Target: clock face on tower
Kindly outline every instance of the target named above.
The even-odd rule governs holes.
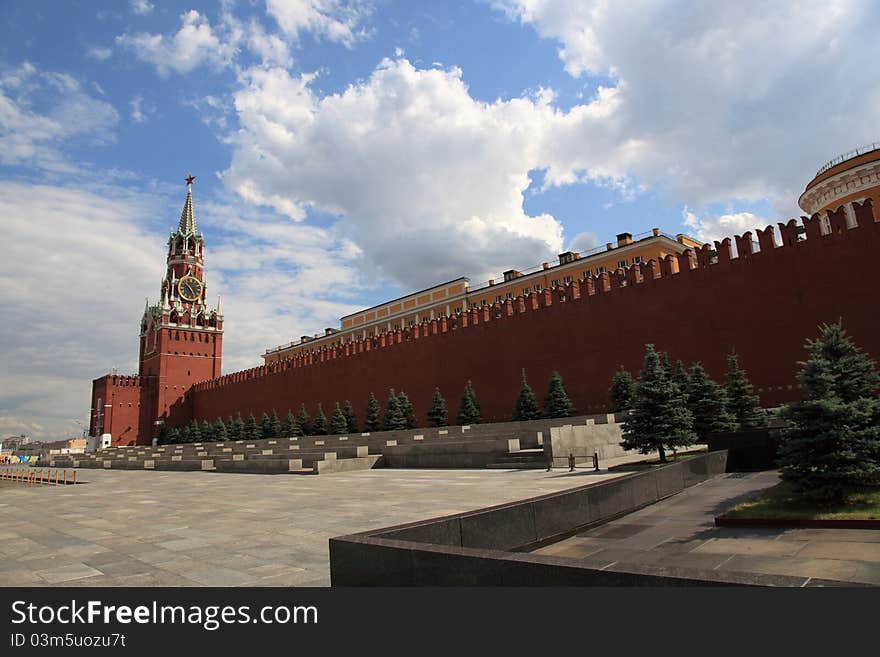
[[[202,284],[199,280],[192,276],[187,275],[180,280],[178,286],[178,290],[181,297],[187,301],[193,302],[198,300],[202,293]]]

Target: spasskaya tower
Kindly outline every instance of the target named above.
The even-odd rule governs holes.
[[[188,390],[195,383],[221,376],[223,317],[219,294],[215,308],[208,305],[207,280],[204,269],[205,250],[203,236],[197,229],[192,193],[194,175],[186,178],[187,194],[177,229],[169,235],[165,274],[160,287],[158,304],[146,304],[140,326],[139,370],[137,376],[107,375],[93,382],[91,435],[97,438],[97,446],[135,444],[150,444],[162,424],[188,419],[190,414]]]

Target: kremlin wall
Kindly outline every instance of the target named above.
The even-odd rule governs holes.
[[[735,238],[737,258],[730,239],[700,249],[629,267],[623,280],[605,273],[557,288],[377,336],[195,384],[181,401],[197,420],[278,411],[279,415],[304,403],[312,416],[319,401],[328,415],[336,401],[350,400],[361,418],[370,391],[383,403],[389,388],[404,390],[414,403],[418,421],[424,425],[434,386],[439,387],[454,418],[465,381],[472,381],[485,421],[510,420],[520,384],[521,368],[525,368],[531,385],[541,397],[553,370],[559,371],[578,413],[594,413],[606,410],[609,381],[620,364],[637,374],[648,342],[686,363],[701,360],[712,377],[723,380],[726,355],[735,349],[766,407],[799,398],[796,382],[797,362],[805,358],[804,341],[817,335],[817,325],[843,318],[845,328],[874,359],[880,358],[880,314],[877,310],[876,255],[880,250],[880,226],[870,200],[827,212],[831,231],[823,235],[823,217],[802,218],[803,232],[796,220],[757,231],[757,250],[749,233]],[[858,226],[848,227],[848,215],[854,217]]]
[[[453,419],[466,381],[472,381],[485,422],[510,420],[524,367],[535,394],[543,398],[552,370],[559,371],[578,414],[605,412],[611,376],[622,365],[637,375],[647,342],[688,364],[700,360],[714,379],[723,380],[727,354],[735,350],[766,408],[799,398],[797,364],[806,357],[804,342],[818,335],[818,325],[841,320],[857,344],[876,360],[880,360],[880,316],[876,286],[880,240],[880,143],[831,160],[807,186],[798,204],[811,215],[702,246],[682,235],[672,239],[656,231],[641,242],[624,233],[618,236],[618,249],[655,248],[658,254],[631,257],[626,268],[595,267],[539,285],[530,279],[559,274],[506,272],[503,288],[454,291],[461,279],[432,288],[425,305],[462,302],[450,312],[430,312],[373,334],[353,325],[319,340],[305,340],[266,352],[263,366],[220,376],[223,316],[219,302],[213,309],[207,304],[203,238],[196,228],[191,175],[178,229],[169,236],[168,266],[158,305],[146,307],[141,327],[139,376],[106,375],[93,381],[90,435],[103,446],[151,443],[159,427],[233,416],[297,410],[303,403],[313,417],[320,402],[328,418],[336,402],[351,401],[361,423],[370,392],[384,405],[390,387],[407,393],[423,426],[434,388],[439,386]],[[558,271],[580,269],[620,255],[613,253],[578,259],[578,254],[561,254]],[[387,302],[389,323],[396,300]]]

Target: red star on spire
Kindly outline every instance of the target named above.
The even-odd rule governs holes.
[[[195,176],[189,174],[186,179],[186,181],[187,185],[191,185],[195,179]]]

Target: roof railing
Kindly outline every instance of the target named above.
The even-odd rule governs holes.
[[[838,156],[828,162],[817,171],[816,177],[833,167],[843,162],[858,156],[880,149],[880,142],[872,142],[872,143],[853,150]]]

